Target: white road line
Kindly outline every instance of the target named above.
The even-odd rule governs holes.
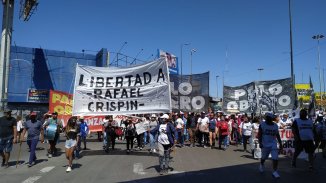
[[[144,173],[143,164],[141,163],[135,163],[133,166],[133,171],[135,174],[144,175],[147,173],[145,171]]]
[[[32,176],[34,177],[30,177],[21,183],[33,183],[37,181],[37,180],[41,178],[41,176]]]
[[[185,171],[169,171],[168,174],[180,174],[185,173]]]
[[[49,166],[51,167],[46,167],[40,170],[40,172],[45,173],[50,172],[53,168],[54,170],[55,166]]]

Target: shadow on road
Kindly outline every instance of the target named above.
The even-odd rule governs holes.
[[[326,161],[323,159],[319,159],[323,161],[316,161],[316,170],[312,172],[308,171],[308,167],[307,163],[303,160],[298,161],[298,168],[291,168],[289,164],[289,158],[281,158],[280,161],[279,172],[282,178],[278,179],[274,179],[272,176],[272,168],[271,161],[267,161],[265,165],[265,173],[259,173],[258,169],[259,163],[253,163],[238,165],[217,168],[200,170],[196,171],[181,172],[175,171],[170,169],[170,173],[163,175],[159,176],[159,166],[152,166],[145,169],[154,169],[158,172],[157,176],[148,178],[144,178],[136,180],[128,181],[123,181],[126,182],[142,183],[153,182],[164,183],[168,182],[170,183],[174,182],[183,183],[197,183],[212,182],[235,183],[239,182],[244,183],[256,183],[269,182],[273,183],[280,182],[294,182],[298,183],[317,182],[324,182],[326,176],[325,172],[326,168]]]

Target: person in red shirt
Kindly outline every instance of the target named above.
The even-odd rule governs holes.
[[[221,121],[217,122],[217,125],[219,137],[219,149],[222,149],[221,146],[223,141],[223,151],[224,150],[228,149],[227,148],[227,143],[229,131],[228,124],[223,115],[221,118]]]

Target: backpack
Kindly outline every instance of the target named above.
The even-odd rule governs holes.
[[[220,128],[222,132],[226,132],[228,129],[228,125],[224,120],[222,123],[221,121],[221,125]]]

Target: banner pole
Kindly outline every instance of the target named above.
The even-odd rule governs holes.
[[[169,99],[170,113],[172,112],[172,106],[171,91],[171,87],[170,78],[168,64],[166,59],[165,58],[165,62],[167,73],[167,79],[168,87],[169,93],[168,91]],[[180,107],[180,104],[179,105]]]

